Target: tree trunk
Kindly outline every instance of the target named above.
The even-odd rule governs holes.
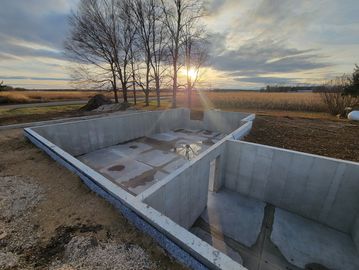
[[[192,103],[192,87],[190,86],[188,86],[188,94],[187,92],[188,96],[188,108],[191,109],[192,105],[191,107]]]
[[[158,107],[162,106],[160,104],[160,85],[159,78],[160,77],[156,76],[156,89],[157,103],[157,107]]]
[[[147,90],[145,93],[145,105],[148,106],[149,106],[149,93]]]
[[[136,106],[137,102],[136,94],[135,79],[133,75],[133,77],[133,83],[132,81],[133,93],[134,103]]]
[[[148,57],[146,64],[146,81],[145,98],[145,106],[149,106],[149,91],[150,93],[149,84],[150,66],[149,59]]]
[[[118,95],[117,90],[116,88],[113,88],[114,95],[115,101],[115,103],[119,103],[118,99]]]
[[[127,90],[127,85],[126,83],[122,83],[122,87],[123,99],[124,103],[128,103]]]
[[[115,71],[114,72],[113,67],[111,64],[112,72],[113,80],[112,85],[114,94],[115,102],[115,103],[119,103],[118,99],[117,86],[117,81]]]
[[[174,72],[173,81],[173,87],[172,104],[172,108],[176,108],[176,102],[177,86],[177,59],[175,59],[173,63]]]

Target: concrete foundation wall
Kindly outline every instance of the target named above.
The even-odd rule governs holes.
[[[359,209],[359,164],[286,150],[250,143],[228,140],[226,147],[224,186],[241,194],[265,201],[274,205],[320,222],[329,226],[347,233],[352,233]],[[358,224],[354,233],[358,240]]]
[[[207,200],[209,184],[210,162],[219,157],[220,160],[225,147],[224,143],[220,143],[217,147],[208,150],[204,152],[196,159],[187,164],[168,178],[163,180],[141,194],[143,201],[155,209],[168,217],[181,226],[187,229],[190,228],[203,211],[207,204]],[[218,178],[223,177],[219,173]],[[221,171],[222,167],[217,169]]]
[[[222,133],[230,133],[237,129],[237,128],[243,124],[243,122],[242,121],[247,117],[251,115],[249,114],[237,112],[229,112],[214,110],[209,110],[204,113],[204,118],[203,120],[204,124],[204,128],[210,130],[214,131],[218,131]]]
[[[355,222],[353,227],[352,230],[352,237],[358,251],[359,253],[359,215],[358,215]]]
[[[143,112],[107,117],[75,122],[50,125],[33,128],[37,133],[49,140],[67,152],[75,156],[83,154],[116,144],[152,134],[158,132],[162,132],[177,128],[183,128],[189,120],[189,109],[175,109],[175,110]]]
[[[180,128],[205,129],[227,133],[231,132],[240,126],[244,122],[240,122],[249,114],[227,112],[213,111],[205,112],[204,121],[190,120],[190,110],[185,108],[179,108],[171,110],[129,113],[125,115],[120,115],[67,123],[48,125],[32,128],[40,135],[49,140],[72,155],[76,156],[141,137],[150,135],[154,133],[165,132],[171,130]]]

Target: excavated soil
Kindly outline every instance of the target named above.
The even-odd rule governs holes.
[[[299,151],[341,159],[359,162],[359,123],[346,120],[333,120],[314,118],[315,119],[294,117],[272,116],[257,116],[250,134],[245,139],[246,141]]]

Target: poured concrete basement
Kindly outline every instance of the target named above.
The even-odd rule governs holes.
[[[157,133],[127,142],[97,150],[77,157],[81,161],[90,167],[97,171],[129,192],[134,195],[138,195],[151,186],[182,166],[188,161],[194,158],[224,137],[220,132],[214,132],[207,130],[200,130],[178,129],[177,130],[161,133]]]
[[[178,129],[178,130],[161,133],[156,133],[147,137],[140,138],[129,142],[123,143],[85,154],[77,157],[81,161],[131,193],[137,195],[141,193],[148,188],[182,166],[188,161],[194,158],[224,137],[221,133],[207,130],[198,130]]]
[[[25,129],[25,135],[35,144],[64,166],[77,173],[90,188],[117,206],[126,217],[138,228],[149,234],[172,256],[188,267],[194,269],[309,270],[359,270],[359,163],[334,159],[241,141],[251,128],[254,115],[214,110],[204,112],[204,120],[192,120],[188,109],[171,110],[150,112],[138,112],[69,123],[57,124]]]

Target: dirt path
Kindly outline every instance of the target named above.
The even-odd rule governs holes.
[[[263,116],[259,115],[254,122],[253,128],[251,132],[245,139],[246,141],[269,145],[284,148],[346,160],[350,160],[359,162],[359,123],[351,122],[344,120],[311,119],[307,118],[276,116]]]
[[[184,269],[173,261],[148,237],[136,229],[106,201],[98,197],[85,186],[76,175],[59,165],[23,138],[22,130],[0,131],[0,265],[0,269],[126,269]]]

